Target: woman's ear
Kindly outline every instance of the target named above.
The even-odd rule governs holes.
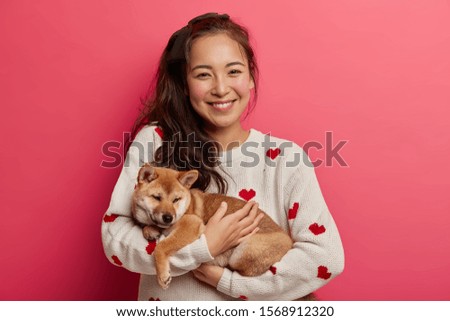
[[[254,89],[255,87],[255,83],[253,77],[250,77],[250,80],[249,89]]]

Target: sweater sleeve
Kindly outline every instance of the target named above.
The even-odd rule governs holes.
[[[139,169],[143,163],[153,159],[154,146],[160,142],[159,131],[157,127],[149,126],[143,128],[136,137],[128,152],[121,172],[113,191],[109,207],[103,217],[101,231],[104,251],[110,262],[133,272],[156,275],[152,253],[156,245],[154,241],[150,242],[143,238],[141,226],[136,225],[131,215],[131,201]],[[208,249],[205,238],[203,234],[199,239],[182,249],[170,258],[171,272],[172,276],[178,276],[196,268],[202,263],[213,260]]]
[[[306,162],[302,162],[294,169],[289,172],[289,177],[283,187],[284,201],[284,207],[283,211],[288,220],[291,236],[294,241],[293,248],[278,262],[273,265],[270,270],[257,277],[245,277],[226,268],[216,289],[233,297],[251,300],[295,300],[313,292],[327,283],[343,271],[344,263],[344,253],[340,237],[335,223],[324,200],[312,165],[302,149],[298,147]],[[287,170],[283,176],[287,177]]]

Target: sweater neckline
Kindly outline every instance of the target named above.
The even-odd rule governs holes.
[[[228,164],[232,163],[237,160],[238,160],[244,156],[243,149],[252,142],[253,142],[257,141],[258,131],[252,128],[249,129],[249,134],[246,140],[240,145],[236,147],[226,151],[222,152],[219,153],[219,159],[222,164]]]

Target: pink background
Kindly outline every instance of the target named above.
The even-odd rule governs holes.
[[[411,0],[271,1],[134,1],[112,0],[55,1],[11,0],[0,3],[0,81],[1,107],[0,210],[1,214],[0,239],[1,249],[0,300],[135,300],[139,276],[109,263],[103,253],[100,236],[100,224],[120,168],[107,169],[100,166],[102,160],[112,160],[102,155],[101,146],[108,141],[122,141],[122,133],[129,130],[149,86],[157,60],[170,34],[196,15],[211,11],[226,12],[251,29],[261,70],[260,99],[247,124],[277,136],[293,140],[302,145],[313,140],[325,145],[325,132],[333,132],[333,147],[340,141],[349,141],[339,152],[349,167],[320,165],[316,170],[326,200],[340,229],[346,252],[346,267],[343,274],[318,292],[323,300],[450,300],[450,133],[450,6],[448,1]],[[326,157],[324,151],[310,150],[313,160]]]

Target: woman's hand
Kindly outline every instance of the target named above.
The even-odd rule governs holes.
[[[214,257],[236,246],[250,236],[258,231],[257,227],[264,214],[258,214],[258,204],[254,202],[248,202],[244,207],[237,211],[226,216],[227,204],[223,201],[220,207],[208,222],[204,233],[206,238],[210,254]]]
[[[199,280],[216,288],[222,276],[224,269],[223,267],[205,264],[201,264],[197,269],[192,271],[195,277]]]

